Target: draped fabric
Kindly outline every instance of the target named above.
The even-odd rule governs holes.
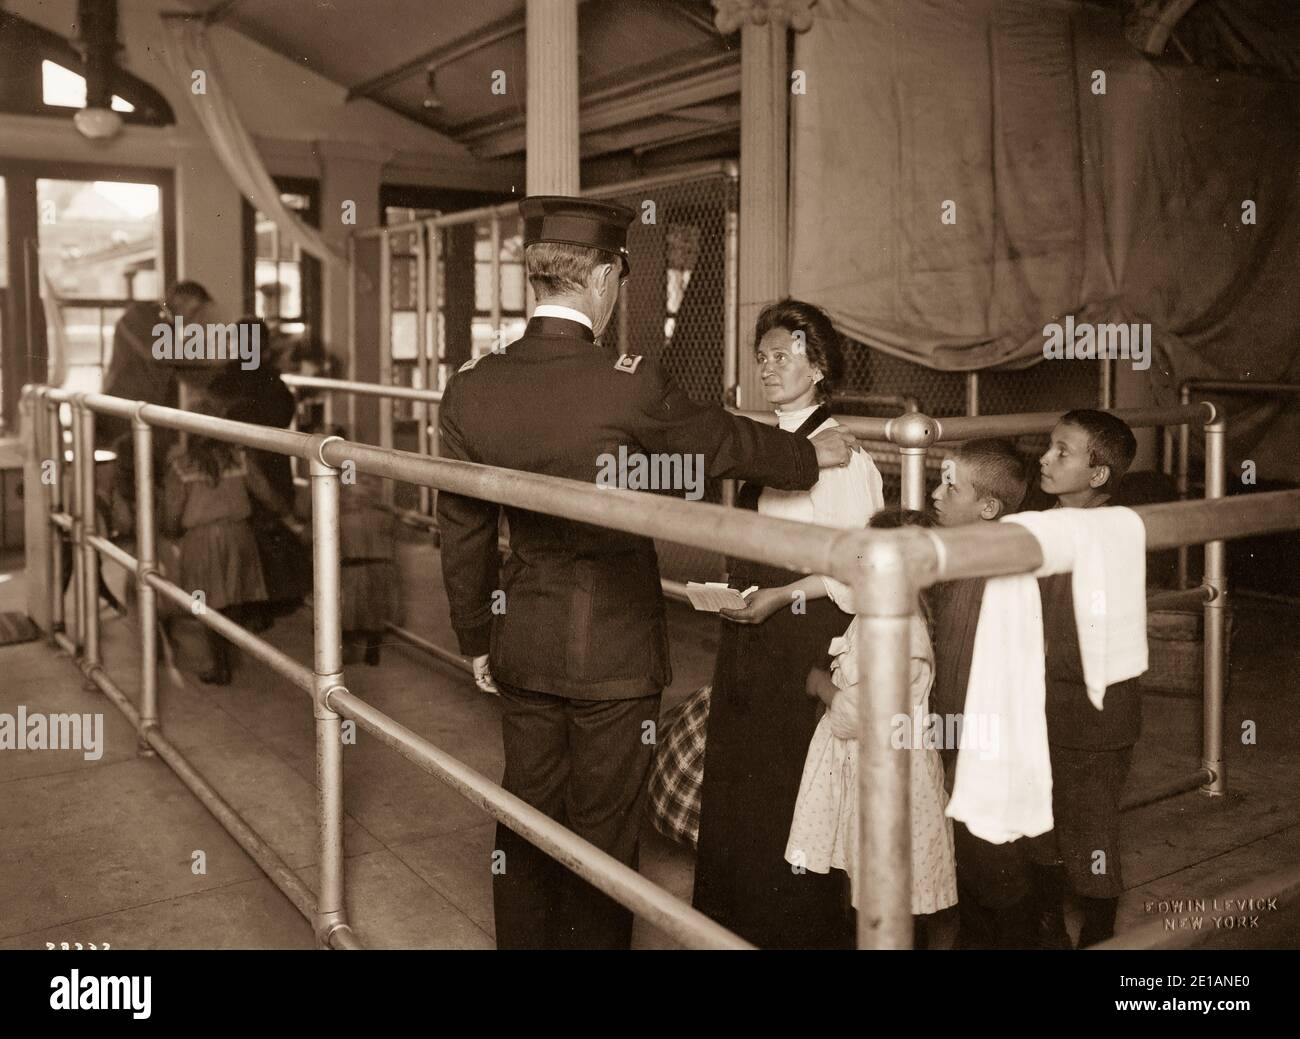
[[[48,361],[46,379],[47,385],[61,387],[67,376],[67,361],[68,353],[66,328],[62,309],[65,301],[59,298],[49,277],[47,265],[38,264],[41,282],[41,299],[46,320]]]
[[[1047,323],[1150,323],[1153,350],[1147,375],[1158,402],[1173,403],[1179,383],[1190,378],[1300,380],[1300,177],[1300,83],[1143,57],[1128,41],[1119,15],[1095,7],[1042,0],[820,0],[810,32],[796,36],[795,68],[804,72],[805,93],[792,95],[791,294],[824,306],[844,333],[888,354],[944,371],[1026,366],[1043,361]],[[1233,404],[1229,425],[1237,458],[1249,453],[1263,472],[1300,478],[1300,420],[1279,416],[1280,404]]]
[[[306,253],[328,265],[346,263],[345,257],[330,246],[320,232],[305,223],[281,202],[280,195],[234,105],[229,92],[223,89],[225,79],[203,24],[193,19],[165,18],[164,22],[171,44],[165,53],[167,63],[192,105],[218,157],[238,189],[261,212],[272,219],[283,234]],[[193,73],[200,69],[205,75],[204,93],[193,92]]]

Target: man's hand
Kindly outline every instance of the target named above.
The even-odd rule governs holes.
[[[810,439],[815,448],[819,468],[843,467],[848,465],[853,452],[863,450],[852,433],[842,427],[834,427],[818,434]]]
[[[499,691],[492,678],[489,668],[489,659],[488,654],[473,658],[473,672],[475,684],[481,691],[495,695],[499,695]]]

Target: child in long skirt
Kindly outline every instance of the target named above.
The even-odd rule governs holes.
[[[340,503],[342,621],[345,663],[355,663],[359,655],[367,665],[379,665],[382,639],[388,623],[399,623],[401,614],[401,588],[396,559],[396,520],[380,503],[380,478],[362,474],[356,484],[342,487]]]
[[[822,874],[834,868],[848,872],[855,909],[863,882],[871,883],[873,878],[862,876],[858,859],[860,842],[858,771],[859,696],[858,621],[856,617],[842,636],[831,641],[830,652],[835,658],[830,674],[815,668],[808,677],[808,693],[822,698],[828,709],[815,730],[808,751],[785,856],[788,862]],[[946,804],[942,762],[937,749],[911,746],[912,718],[908,718],[908,738],[897,752],[910,753],[911,837],[911,905],[913,916],[924,917],[957,904],[952,824],[944,815]],[[928,713],[928,698],[934,677],[934,657],[922,601],[910,618],[911,702],[913,711]],[[923,514],[890,509],[873,516],[870,526],[930,525]]]
[[[186,450],[178,450],[169,463],[164,483],[163,506],[163,531],[180,536],[179,584],[185,589],[203,594],[202,608],[217,610],[236,623],[245,624],[250,608],[267,600],[267,591],[257,546],[249,521],[254,497],[276,512],[287,508],[256,467],[249,464],[241,447],[193,434]],[[213,666],[198,677],[206,684],[224,685],[230,683],[232,652],[224,637],[207,628]]]

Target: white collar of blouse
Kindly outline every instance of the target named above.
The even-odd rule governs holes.
[[[818,402],[804,408],[788,411],[777,407],[776,412],[779,427],[786,431],[794,431],[810,417],[820,405]]]

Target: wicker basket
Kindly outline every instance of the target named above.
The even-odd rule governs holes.
[[[1203,609],[1152,610],[1148,615],[1149,666],[1138,682],[1143,691],[1183,697],[1199,698],[1203,695],[1204,675],[1204,648]],[[1225,658],[1230,656],[1233,616],[1229,606],[1225,619]],[[1224,673],[1227,686],[1228,667],[1225,659]]]

